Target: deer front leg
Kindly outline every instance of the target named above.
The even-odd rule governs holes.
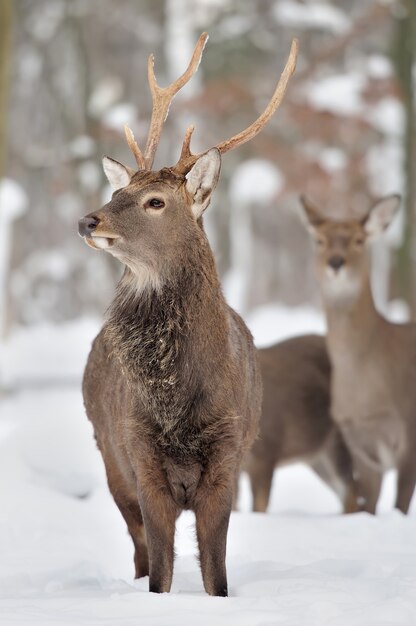
[[[360,505],[360,510],[367,512],[371,514],[375,514],[378,500],[380,493],[382,481],[382,473],[374,469],[361,460],[361,458],[353,455],[353,462],[358,493],[358,499],[361,500]]]
[[[173,573],[174,551],[174,539],[177,508],[170,495],[168,487],[161,476],[156,474],[147,474],[149,478],[145,481],[139,482],[139,500],[145,527],[147,540],[149,560],[149,591],[157,593],[169,592],[171,587]]]
[[[214,596],[228,596],[228,591],[226,569],[225,563],[227,534],[233,499],[233,484],[234,474],[232,473],[225,484],[219,481],[209,486],[205,484],[200,491],[195,511],[196,519],[196,527],[200,558],[200,562],[204,586],[207,593]]]
[[[399,465],[398,472],[398,483],[395,507],[404,513],[407,514],[415,487],[416,481],[416,458],[412,449],[412,455],[408,452]]]

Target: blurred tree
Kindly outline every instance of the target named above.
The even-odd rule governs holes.
[[[278,300],[293,305],[317,299],[305,234],[294,210],[299,191],[311,192],[323,206],[335,212],[348,209],[365,210],[375,194],[400,191],[401,157],[400,123],[394,127],[385,108],[402,113],[401,92],[387,55],[392,37],[396,3],[379,0],[262,0],[254,3],[226,0],[65,0],[14,0],[13,57],[9,113],[8,172],[30,193],[30,211],[19,220],[14,231],[9,295],[13,320],[23,324],[49,320],[56,322],[84,314],[101,314],[110,299],[119,268],[108,255],[91,253],[76,236],[76,219],[107,201],[108,189],[100,167],[100,157],[106,153],[130,165],[132,160],[122,134],[123,123],[129,123],[141,144],[150,120],[151,102],[146,82],[146,62],[149,52],[155,52],[158,81],[164,85],[184,66],[190,47],[203,29],[211,34],[196,81],[175,100],[163,136],[155,165],[174,163],[188,122],[196,122],[192,148],[200,151],[247,126],[265,107],[287,55],[292,36],[301,39],[301,53],[296,76],[277,115],[255,140],[224,156],[221,182],[206,221],[223,277],[238,263],[251,268],[246,280],[245,309]],[[236,186],[238,165],[252,159],[248,188],[259,189],[256,159],[275,169],[279,183],[266,200],[261,192],[240,212],[241,195],[227,193]],[[234,253],[243,241],[248,250]]]
[[[9,89],[8,90],[11,48],[12,12],[11,0],[0,0],[0,179],[5,175],[6,152],[7,109]]]
[[[397,25],[393,55],[401,88],[405,114],[405,126],[403,136],[404,168],[404,186],[403,193],[404,215],[403,240],[398,255],[398,286],[399,296],[409,302],[413,315],[416,316],[416,234],[414,225],[416,216],[416,194],[415,190],[416,170],[416,145],[415,138],[416,128],[415,117],[416,113],[414,89],[414,73],[416,69],[416,0],[402,0],[397,13]]]

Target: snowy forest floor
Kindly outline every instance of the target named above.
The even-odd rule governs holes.
[[[148,579],[133,581],[133,548],[120,515],[107,489],[104,471],[83,408],[78,379],[96,326],[92,320],[77,324],[16,334],[4,351],[11,392],[0,399],[0,624],[36,626],[73,625],[204,625],[367,626],[413,626],[416,622],[416,500],[408,517],[392,510],[394,495],[394,474],[386,476],[377,518],[364,514],[340,516],[338,500],[305,466],[298,464],[283,468],[275,475],[270,514],[249,514],[250,496],[247,481],[243,475],[239,511],[231,516],[227,557],[230,598],[210,598],[204,593],[197,559],[192,513],[182,514],[177,525],[175,573],[171,594],[157,595],[147,593]],[[322,320],[314,313],[286,316],[280,311],[267,310],[251,322],[255,337],[262,344],[262,332],[272,340],[279,338],[280,331],[271,336],[270,327],[284,329],[286,335],[301,331],[322,330]]]

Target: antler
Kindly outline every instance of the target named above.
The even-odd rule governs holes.
[[[208,39],[208,34],[204,32],[200,36],[196,45],[190,62],[184,73],[175,81],[165,88],[158,87],[154,71],[154,56],[150,55],[148,61],[148,80],[152,96],[153,107],[151,121],[144,156],[138,145],[130,128],[125,126],[126,139],[140,169],[151,170],[164,123],[167,117],[170,105],[177,92],[187,83],[198,68],[205,45]],[[285,94],[289,80],[295,70],[298,51],[298,41],[294,39],[291,45],[290,53],[285,67],[280,77],[274,93],[264,112],[246,129],[221,143],[216,146],[222,154],[248,141],[258,134],[279,107]],[[190,126],[186,132],[179,160],[175,168],[179,173],[187,173],[197,160],[204,153],[193,155],[190,149],[190,142],[194,127]]]
[[[278,82],[274,93],[269,103],[264,111],[249,127],[230,138],[215,146],[222,154],[250,140],[259,133],[279,107],[285,94],[289,80],[295,70],[298,53],[298,43],[297,39],[293,39],[288,59]],[[192,155],[190,148],[190,142],[194,127],[190,126],[186,131],[180,157],[175,169],[183,174],[188,172],[189,170],[203,153]]]
[[[202,56],[203,50],[208,39],[208,34],[204,32],[200,36],[196,45],[190,62],[184,73],[175,81],[163,89],[157,83],[154,71],[154,57],[152,53],[148,60],[148,80],[152,96],[153,107],[151,121],[145,151],[144,156],[135,140],[132,131],[126,126],[125,131],[128,144],[134,155],[139,168],[151,170],[164,123],[168,115],[171,102],[176,94],[190,79],[198,68]]]

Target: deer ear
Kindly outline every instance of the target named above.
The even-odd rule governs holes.
[[[217,184],[220,172],[221,164],[221,156],[218,149],[213,148],[198,159],[187,175],[186,185],[186,189],[193,201],[192,206],[192,211],[196,219],[200,217],[209,204],[211,195]]]
[[[366,233],[370,236],[375,236],[379,235],[388,228],[394,217],[400,205],[401,199],[400,195],[395,194],[395,195],[386,196],[377,202],[362,221]]]
[[[320,211],[312,200],[306,195],[302,194],[299,199],[301,204],[302,210],[302,216],[306,225],[309,230],[313,230],[317,228],[323,224],[327,220],[320,212]]]
[[[103,166],[104,171],[109,182],[114,192],[115,191],[126,186],[129,184],[134,172],[132,169],[111,158],[105,155],[102,160]]]

